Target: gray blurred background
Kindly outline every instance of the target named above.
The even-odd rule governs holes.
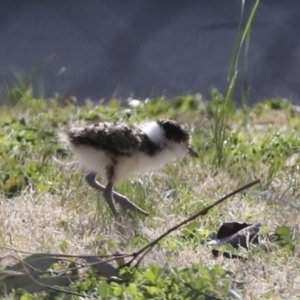
[[[15,72],[33,84],[36,95],[52,96],[57,92],[65,96],[75,95],[81,103],[86,97],[95,100],[114,97],[125,99],[130,96],[140,99],[164,95],[171,96],[192,93],[201,93],[205,99],[209,99],[209,92],[212,87],[216,87],[224,93],[228,84],[226,80],[233,48],[241,13],[241,0],[196,0],[62,0],[0,0],[0,84],[12,87],[16,82]],[[269,97],[286,97],[295,103],[299,103],[300,87],[300,0],[262,0],[252,28],[247,64],[243,53],[240,67],[238,84],[234,99],[240,104],[243,92],[250,92],[250,102],[254,103]],[[245,21],[254,1],[246,0]]]

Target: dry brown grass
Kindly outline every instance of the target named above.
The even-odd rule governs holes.
[[[76,254],[88,253],[98,255],[116,251],[130,253],[139,249],[142,245],[134,245],[132,241],[137,235],[150,242],[173,226],[228,193],[256,178],[261,179],[262,184],[245,193],[237,195],[214,209],[207,215],[199,219],[198,233],[205,230],[216,231],[224,221],[237,221],[255,224],[262,222],[261,246],[242,253],[250,259],[246,262],[212,257],[211,250],[204,239],[197,244],[181,239],[182,233],[179,229],[171,234],[178,246],[173,250],[164,245],[157,247],[147,255],[143,261],[143,265],[147,266],[152,263],[169,269],[176,268],[190,268],[194,264],[211,267],[220,265],[231,273],[226,279],[244,299],[297,299],[300,295],[300,283],[299,266],[300,242],[297,234],[300,230],[299,212],[300,208],[299,193],[300,181],[299,162],[295,161],[293,166],[285,166],[286,160],[299,150],[292,145],[298,145],[299,116],[283,111],[267,110],[260,114],[252,111],[248,116],[234,116],[229,125],[231,138],[237,140],[236,144],[226,141],[232,149],[224,166],[217,168],[212,164],[214,148],[209,148],[213,144],[210,131],[214,121],[207,117],[190,119],[190,127],[203,130],[194,134],[194,143],[203,155],[199,161],[185,159],[181,162],[166,166],[163,170],[135,178],[119,186],[118,190],[150,212],[149,218],[137,216],[134,220],[124,217],[121,227],[115,223],[103,198],[99,193],[89,188],[84,179],[83,170],[75,164],[66,164],[74,161],[74,157],[61,158],[62,165],[53,160],[47,163],[57,190],[53,193],[42,193],[28,187],[18,196],[9,198],[2,194],[0,198],[1,257],[12,254],[24,257],[24,253],[16,253],[8,248],[35,253],[42,252]],[[295,248],[279,246],[270,239],[277,227],[286,225],[296,232],[292,242]],[[24,161],[29,164],[31,160],[40,161],[43,157],[46,147],[32,157],[26,156]],[[268,191],[264,195],[252,194],[253,190]],[[68,125],[73,113],[69,112],[69,117],[61,117]],[[276,144],[286,142],[285,148],[275,149]],[[278,132],[283,136],[273,141]],[[115,244],[111,248],[107,246],[111,240]],[[272,167],[277,163],[279,167],[272,172]],[[274,158],[266,156],[269,152],[274,154]],[[41,181],[49,174],[42,174]],[[248,120],[244,126],[244,118]],[[208,150],[204,146],[208,142]],[[257,154],[253,154],[254,147]]]
[[[85,253],[96,254],[101,253],[101,247],[97,240],[98,235],[105,236],[107,240],[111,240],[117,243],[129,241],[134,235],[139,234],[145,237],[150,241],[157,237],[165,231],[202,207],[204,203],[210,203],[225,194],[235,189],[238,184],[238,180],[230,179],[225,170],[215,175],[209,170],[204,170],[199,163],[191,162],[187,164],[181,163],[171,168],[176,172],[176,182],[185,183],[190,189],[181,189],[172,197],[167,198],[162,196],[168,189],[168,175],[165,171],[143,176],[141,180],[147,184],[147,202],[152,204],[151,217],[140,220],[133,224],[129,219],[124,220],[122,233],[119,232],[102,199],[101,204],[102,210],[96,214],[97,200],[97,192],[91,190],[82,180],[69,186],[69,190],[62,196],[47,194],[39,194],[29,190],[23,191],[21,195],[11,199],[1,196],[1,245],[12,248],[35,253],[40,252],[79,254]],[[209,247],[204,245],[191,249],[186,243],[182,251],[154,250],[144,259],[144,264],[154,263],[161,266],[176,267],[189,267],[195,264],[210,266],[219,264],[235,274],[234,278],[244,299],[260,299],[268,293],[272,299],[296,299],[300,293],[299,256],[300,246],[296,247],[294,253],[289,253],[283,248],[275,247],[265,235],[261,242],[268,249],[266,253],[254,253],[246,263],[236,260],[229,260],[221,257],[216,259],[212,257]],[[263,222],[271,233],[279,225],[286,225],[298,231],[300,222],[299,212],[285,203],[269,201],[261,197],[252,197],[247,194],[237,196],[216,208],[207,216],[199,219],[203,226],[211,225],[216,228],[224,221],[241,221],[253,223]],[[274,186],[281,192],[290,185],[289,180],[283,177],[278,176],[274,182]],[[128,247],[124,247],[115,250],[129,253],[137,249],[128,243]],[[1,249],[1,257],[13,252],[6,249]],[[67,241],[67,249],[63,252],[60,245]],[[295,173],[294,180],[299,180],[299,176]],[[177,231],[171,234],[175,236],[181,233]],[[65,168],[59,166],[60,172]],[[181,201],[184,198],[184,207]],[[185,211],[180,212],[183,206]]]

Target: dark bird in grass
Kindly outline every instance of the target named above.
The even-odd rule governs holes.
[[[63,133],[63,138],[67,143],[73,153],[78,157],[80,162],[86,167],[89,172],[86,176],[87,183],[92,187],[102,192],[105,199],[116,219],[118,215],[114,202],[117,202],[123,210],[129,210],[138,212],[148,216],[148,213],[133,203],[125,196],[113,191],[114,185],[134,174],[139,174],[155,170],[162,167],[166,164],[181,158],[188,154],[193,157],[198,157],[197,152],[190,147],[191,138],[187,130],[175,120],[167,119],[161,119],[159,120],[135,125],[131,125],[121,122],[101,122],[96,124],[75,128],[70,128]],[[96,179],[97,174],[108,181],[106,186],[99,183]]]

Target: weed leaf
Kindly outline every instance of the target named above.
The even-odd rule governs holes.
[[[107,278],[112,277],[119,277],[119,270],[110,264],[102,260],[98,257],[94,256],[84,256],[84,258],[87,262],[91,264],[93,269],[95,269],[98,273],[100,275]]]
[[[41,273],[36,271],[29,274],[24,274],[16,272],[8,271],[4,271],[0,273],[1,280],[0,281],[0,294],[3,295],[4,293],[8,293],[12,291],[14,289],[18,289],[20,288],[25,289],[29,292],[33,292],[37,289],[33,288],[37,285],[36,284],[34,280],[37,279],[40,274]]]
[[[248,250],[251,243],[252,244],[259,244],[258,235],[260,231],[261,225],[260,223],[254,225],[245,223],[233,222],[225,222],[221,227],[217,235],[217,240],[211,242],[208,244],[218,247],[225,245],[231,245],[235,249],[240,247],[244,248]],[[232,255],[227,253],[223,253],[223,256],[229,258],[242,258],[238,256]],[[214,249],[211,253],[215,256],[219,256],[219,251]]]
[[[39,270],[37,271],[44,272],[51,267],[50,266],[60,260],[59,259],[59,258],[48,255],[50,254],[42,253],[36,253],[38,254],[34,254],[27,257],[22,261],[21,261],[14,265],[6,267],[6,270],[10,270],[24,272],[28,272],[32,273],[32,269]],[[29,269],[32,268],[31,270]]]

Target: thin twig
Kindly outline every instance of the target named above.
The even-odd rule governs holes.
[[[125,267],[130,266],[133,261],[140,255],[142,254],[142,257],[137,261],[139,262],[135,265],[137,266],[148,252],[154,247],[157,243],[169,234],[184,225],[192,221],[198,217],[201,216],[205,215],[214,207],[218,205],[226,200],[231,197],[257,184],[261,181],[257,179],[257,180],[245,185],[238,189],[226,195],[217,201],[195,214],[171,228],[161,235],[159,237],[142,248],[139,251],[132,253],[132,258],[130,261],[123,265],[119,267],[119,269]],[[146,251],[149,247],[151,249],[147,251]]]
[[[228,194],[204,209],[185,220],[176,225],[168,230],[153,241],[149,243],[138,251],[130,254],[121,254],[117,253],[109,255],[98,256],[98,258],[106,258],[106,260],[98,261],[86,264],[82,264],[79,266],[69,268],[63,271],[71,271],[85,267],[91,267],[95,265],[100,264],[104,262],[107,263],[114,260],[118,258],[127,258],[131,257],[131,260],[127,263],[119,267],[119,269],[124,268],[122,267],[130,266],[133,261],[139,257],[136,263],[133,267],[137,267],[142,260],[158,243],[161,240],[169,234],[184,225],[190,222],[200,216],[206,215],[212,208],[223,202],[227,199],[259,183],[259,179],[252,182]],[[82,294],[76,293],[51,286],[40,282],[36,279],[32,277],[28,269],[29,268],[36,271],[40,271],[33,267],[28,263],[17,258],[12,255],[9,256],[17,260],[22,263],[25,273],[29,275],[31,279],[42,287],[56,291],[79,296],[83,296]],[[40,254],[44,254],[50,257],[56,257],[61,259],[75,257],[85,259],[91,255],[74,255],[58,254],[38,253]],[[2,246],[0,248],[25,254],[36,255],[33,253],[17,250],[13,248]]]

